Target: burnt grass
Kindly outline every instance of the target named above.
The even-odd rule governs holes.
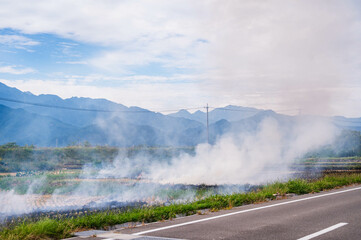
[[[153,206],[169,206],[180,198],[185,194],[192,192],[194,194],[195,198],[200,199],[206,196],[223,194],[225,188],[226,189],[233,192],[240,191],[247,192],[257,190],[259,186],[247,184],[242,186],[234,184],[225,185],[187,184],[189,185],[179,184],[164,184],[162,189],[158,194],[164,195],[162,196],[168,200],[162,203],[156,202],[151,205],[144,201],[114,201],[90,202],[83,206],[75,206],[63,208],[64,207],[54,207],[36,210],[29,213],[17,214],[9,215],[3,218],[0,218],[0,229],[11,228],[14,226],[24,223],[30,223],[39,221],[48,218],[46,219],[60,220],[85,216],[92,215],[102,212],[113,213],[117,213],[117,214],[133,210],[133,209]],[[155,184],[147,184],[151,186]]]
[[[27,240],[44,239],[60,239],[72,236],[73,232],[92,229],[110,229],[112,226],[129,222],[142,222],[146,223],[151,222],[171,219],[175,218],[179,215],[190,215],[195,214],[201,210],[217,211],[221,209],[227,209],[248,204],[274,200],[279,197],[287,197],[288,194],[303,194],[312,193],[354,184],[361,184],[361,173],[343,173],[341,174],[328,174],[318,178],[300,179],[294,179],[284,182],[274,182],[260,186],[253,186],[248,189],[250,191],[239,193],[222,195],[220,194],[210,195],[196,201],[178,204],[174,203],[169,205],[155,206],[136,206],[125,208],[105,209],[101,211],[90,212],[85,215],[81,214],[77,216],[53,218],[46,216],[41,216],[33,220],[25,218],[20,222],[3,227],[0,232],[0,239],[23,239]],[[208,186],[202,185],[198,185],[196,188],[203,190],[208,188]],[[216,186],[210,186],[211,189]]]
[[[79,217],[84,216],[92,215],[96,214],[100,212],[110,212],[119,213],[129,211],[136,208],[140,208],[148,204],[140,201],[128,202],[111,201],[100,204],[94,204],[90,203],[84,206],[80,207],[69,207],[66,209],[55,209],[47,210],[47,209],[36,211],[26,214],[22,214],[6,216],[3,220],[2,218],[0,224],[0,229],[11,228],[14,226],[25,223],[28,223],[40,221],[44,219],[60,220]]]

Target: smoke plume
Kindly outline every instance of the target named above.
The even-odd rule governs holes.
[[[350,86],[357,86],[355,75],[360,74],[358,55],[361,51],[358,45],[361,36],[356,20],[359,16],[357,3],[350,1],[298,1],[230,1],[214,4],[205,30],[208,36],[210,47],[205,59],[206,77],[202,88],[210,91],[219,98],[208,100],[214,105],[218,104],[223,101],[227,104],[241,105],[267,108],[286,113],[322,115],[338,114],[346,111],[345,106],[361,107],[351,97],[360,90]]]
[[[195,155],[185,154],[173,159],[169,162],[158,162],[152,163],[144,169],[148,169],[145,176],[149,179],[163,183],[192,184],[205,184],[209,185],[220,184],[258,184],[276,180],[283,180],[291,176],[289,168],[294,162],[308,152],[316,149],[324,145],[331,143],[336,135],[336,130],[330,123],[323,119],[312,118],[308,119],[299,119],[295,125],[289,130],[284,129],[274,118],[266,118],[260,124],[255,132],[249,131],[240,132],[236,133],[232,132],[219,138],[215,145],[203,144],[197,146]]]

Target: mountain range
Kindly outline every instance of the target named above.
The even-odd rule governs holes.
[[[193,146],[207,141],[206,120],[206,113],[202,111],[191,113],[185,109],[174,113],[166,115],[137,107],[129,107],[103,99],[80,98],[76,97],[63,99],[55,95],[35,95],[29,92],[24,92],[0,83],[0,144],[15,142],[20,145],[53,146],[63,146],[88,142],[93,145],[132,146],[146,145],[151,146]],[[279,114],[271,110],[267,110],[229,105],[223,108],[217,108],[209,112],[209,138],[211,143],[215,142],[218,137],[230,132],[254,131],[262,120],[269,117],[276,119],[284,127],[291,126],[300,116],[290,116]],[[349,118],[338,116],[329,119],[339,128],[361,131],[361,118]]]

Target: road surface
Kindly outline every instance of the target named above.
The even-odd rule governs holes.
[[[254,204],[208,214],[204,215],[195,215],[164,222],[160,222],[134,228],[120,230],[116,232],[122,235],[108,235],[108,237],[98,239],[159,239],[161,238],[184,239],[275,239],[280,240],[287,239],[299,239],[303,240],[312,239],[322,240],[323,239],[361,239],[361,185],[319,193],[299,196],[288,199],[275,201],[259,204]]]

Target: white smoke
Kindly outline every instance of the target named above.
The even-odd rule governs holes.
[[[312,118],[308,120],[300,120],[293,128],[291,132],[285,132],[274,118],[266,118],[261,123],[256,133],[237,133],[236,137],[229,135],[220,138],[217,143],[213,146],[206,144],[202,144],[197,147],[195,156],[185,155],[175,159],[169,164],[155,164],[150,167],[149,178],[166,183],[201,184],[243,184],[250,183],[257,184],[284,178],[290,176],[289,167],[299,158],[308,152],[322,146],[332,142],[336,133],[336,129],[328,122],[322,119]]]
[[[12,191],[0,191],[0,221],[2,221],[5,216],[15,214],[22,214],[27,213],[32,211],[32,209],[29,205],[27,201],[27,198],[23,195],[19,195],[14,192],[14,190],[10,190]]]
[[[269,181],[286,179],[291,176],[290,166],[307,153],[325,145],[331,144],[337,134],[337,130],[328,119],[310,116],[293,118],[292,123],[287,123],[279,121],[272,117],[268,117],[262,120],[255,129],[247,129],[240,131],[233,130],[219,138],[214,145],[201,144],[196,147],[195,154],[183,154],[168,161],[151,161],[144,155],[134,159],[129,159],[121,156],[110,165],[105,167],[99,171],[97,177],[103,178],[136,177],[141,173],[141,177],[157,183],[170,184],[204,184],[211,185],[234,184],[259,184]]]

